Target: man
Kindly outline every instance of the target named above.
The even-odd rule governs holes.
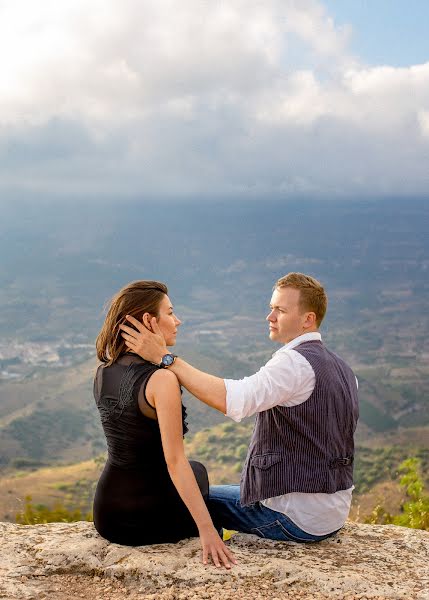
[[[270,340],[284,344],[258,372],[241,380],[221,379],[198,370],[183,360],[169,353],[158,331],[155,317],[151,322],[153,334],[134,318],[128,318],[138,331],[123,325],[123,335],[129,348],[146,359],[172,370],[180,381],[195,397],[237,421],[256,413],[255,427],[239,485],[210,487],[209,509],[217,526],[254,534],[272,539],[311,542],[325,539],[342,527],[349,513],[353,487],[354,433],[358,417],[357,381],[350,367],[340,358],[323,345],[319,329],[327,308],[327,297],[321,284],[312,277],[299,273],[290,273],[277,281],[274,287],[268,317]]]

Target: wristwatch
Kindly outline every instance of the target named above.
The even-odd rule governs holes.
[[[168,353],[163,356],[159,365],[159,367],[163,368],[167,368],[171,366],[175,361],[177,357],[177,355],[170,353]]]

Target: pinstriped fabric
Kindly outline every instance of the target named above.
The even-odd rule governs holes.
[[[354,434],[358,417],[358,402],[355,376],[349,366],[339,357],[324,346],[321,341],[307,341],[293,349],[307,359],[314,371],[316,378],[315,387],[310,397],[304,403],[291,407],[277,406],[269,410],[258,413],[253,434],[241,479],[241,501],[243,505],[292,492],[317,493],[331,493],[352,487],[353,479]]]

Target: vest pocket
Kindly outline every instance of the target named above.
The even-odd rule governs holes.
[[[270,468],[277,463],[281,462],[282,458],[280,454],[276,453],[266,453],[268,454],[256,455],[252,456],[250,460],[251,466],[261,470],[266,470]]]

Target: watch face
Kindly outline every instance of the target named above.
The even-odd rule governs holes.
[[[166,366],[169,366],[173,364],[174,360],[175,357],[171,354],[167,354],[163,356],[162,360],[162,364]]]

